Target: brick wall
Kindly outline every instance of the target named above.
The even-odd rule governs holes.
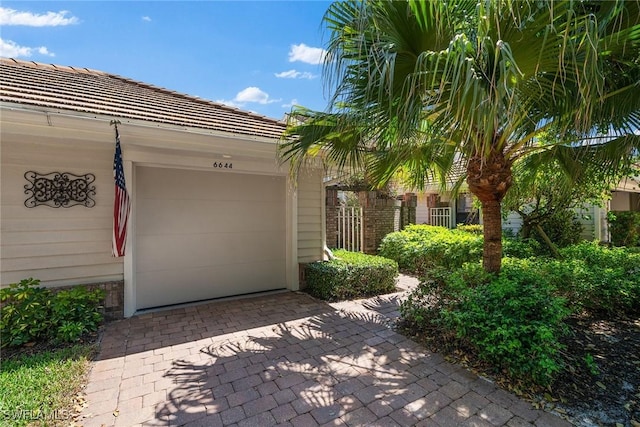
[[[326,244],[328,248],[336,248],[338,245],[338,213],[340,206],[338,198],[338,189],[327,188],[326,191]]]
[[[396,230],[396,214],[399,209],[399,202],[393,199],[369,199],[368,206],[363,207],[364,237],[364,252],[370,254],[376,254],[379,246],[384,236]]]
[[[387,234],[401,229],[408,224],[415,224],[416,218],[417,195],[408,193],[397,199],[391,199],[381,195],[375,191],[357,191],[359,204],[363,209],[363,217],[364,237],[363,252],[375,255],[382,240]],[[326,239],[328,248],[334,248],[338,246],[338,213],[340,206],[338,198],[338,190],[333,188],[327,188],[326,193]]]

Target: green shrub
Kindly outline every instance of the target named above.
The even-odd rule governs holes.
[[[542,253],[541,245],[537,240],[530,238],[526,239],[514,238],[503,238],[503,256],[513,258],[518,258],[522,259],[534,257]]]
[[[2,346],[17,346],[30,342],[41,340],[50,340],[54,342],[72,342],[77,340],[83,333],[95,331],[102,320],[102,315],[100,311],[100,303],[104,297],[104,292],[100,290],[89,291],[83,287],[78,287],[53,293],[48,289],[39,286],[39,280],[29,278],[0,290],[0,298],[2,305],[0,316],[0,325]]]
[[[479,260],[482,254],[482,236],[458,230],[450,230],[445,228],[426,225],[411,225],[401,231],[388,234],[382,241],[379,251],[379,255],[396,261],[401,268],[416,272],[422,273],[431,268],[438,267],[455,268],[460,266],[464,263]]]
[[[564,298],[556,296],[554,284],[541,271],[536,260],[522,260],[505,258],[501,274],[497,277],[485,273],[479,263],[467,264],[447,275],[437,270],[401,304],[402,317],[414,326],[436,327],[439,332],[458,341],[458,347],[473,348],[478,357],[515,378],[543,385],[549,384],[561,368],[560,355],[561,348],[560,338],[567,331],[563,320],[569,313]]]
[[[438,323],[441,311],[459,299],[464,289],[488,283],[492,276],[484,271],[480,263],[467,263],[453,271],[443,267],[437,267],[426,272],[422,281],[401,303],[400,308],[401,317],[406,326],[419,331]]]
[[[479,235],[483,235],[483,225],[477,224],[457,224],[456,229],[457,230],[467,232],[473,234]]]
[[[640,253],[623,248],[607,248],[595,242],[585,242],[559,250],[564,260],[549,261],[545,269],[557,285],[561,293],[567,297],[575,311],[587,310],[596,313],[601,312],[609,315],[616,314],[632,314],[640,312]]]
[[[584,226],[579,221],[575,212],[567,209],[556,213],[541,224],[541,227],[552,242],[559,248],[579,243],[584,239],[580,236],[584,230]],[[531,236],[538,241],[543,249],[547,249],[547,244],[534,227],[531,232]]]
[[[0,300],[2,304],[0,319],[0,326],[2,346],[17,346],[43,338],[50,333],[51,320],[49,315],[50,311],[51,295],[48,289],[39,287],[39,281],[32,278],[22,280],[16,284],[12,284],[8,287],[0,290]]]
[[[395,291],[395,282],[398,272],[398,266],[396,262],[382,257],[340,250],[335,250],[334,254],[337,258],[329,261],[311,263],[307,266],[306,273],[307,290],[313,295],[319,298],[332,301],[358,298],[378,295]]]
[[[626,246],[630,247],[635,246],[640,246],[640,212],[628,211],[611,211],[608,215],[609,230],[611,235],[611,241],[614,246]]]
[[[58,341],[69,342],[76,341],[82,334],[96,330],[102,320],[102,314],[97,310],[104,296],[104,292],[100,290],[90,291],[83,287],[78,286],[67,290],[60,291],[54,295],[51,305],[51,320],[53,325],[57,327],[54,338]]]
[[[458,337],[469,342],[477,349],[479,357],[504,370],[514,377],[525,379],[529,378],[541,385],[549,384],[561,367],[559,353],[562,348],[559,340],[566,328],[563,322],[570,312],[565,305],[565,300],[555,295],[555,288],[537,269],[534,261],[528,260],[505,260],[501,274],[485,285],[465,288],[460,292],[459,299],[440,312],[442,325],[455,331]]]

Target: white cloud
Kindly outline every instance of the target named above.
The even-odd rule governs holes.
[[[290,108],[294,106],[294,105],[298,105],[298,100],[294,98],[294,99],[291,100],[290,103],[282,104],[281,106],[284,108]]]
[[[73,16],[66,16],[70,13],[67,11],[52,12],[50,11],[44,14],[35,14],[31,12],[23,12],[12,9],[0,7],[0,25],[16,25],[37,27],[54,26],[63,26],[75,24],[79,22],[78,18]]]
[[[53,57],[56,55],[52,52],[49,52],[47,47],[41,46],[42,47],[38,47],[37,50],[39,54]]]
[[[302,43],[297,45],[292,45],[289,54],[289,62],[293,62],[298,61],[314,65],[323,63],[326,54],[325,50],[321,48],[311,47]]]
[[[241,108],[243,106],[231,100],[217,99],[219,100],[215,100],[215,102],[227,105],[228,106],[237,108]]]
[[[30,57],[35,51],[39,54],[53,57],[55,54],[51,52],[44,46],[33,48],[34,47],[21,46],[10,40],[4,40],[0,38],[0,56],[5,57],[11,57],[15,58],[24,57]]]
[[[315,75],[309,72],[301,72],[294,69],[293,69],[279,73],[275,73],[275,76],[279,78],[302,79],[313,79],[317,77],[317,75]]]
[[[235,102],[242,104],[249,102],[254,103],[264,104],[268,104],[281,101],[280,99],[276,100],[270,99],[268,94],[257,87],[247,87],[238,93],[234,99]]]
[[[257,87],[247,87],[241,91],[237,94],[234,100],[241,103],[248,102],[254,102],[264,104],[268,102],[269,95],[265,92],[261,90]]]
[[[150,22],[153,20],[148,16],[143,16],[141,19],[146,22]]]
[[[236,108],[244,108],[245,104],[250,103],[256,103],[264,105],[279,102],[281,102],[281,99],[271,99],[268,94],[257,87],[247,87],[238,93],[233,100],[219,99],[215,101]]]

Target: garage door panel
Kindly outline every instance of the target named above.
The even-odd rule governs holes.
[[[170,269],[185,267],[198,267],[210,265],[218,265],[233,264],[243,259],[253,260],[257,262],[267,261],[278,262],[286,262],[285,249],[280,245],[272,245],[281,239],[281,233],[263,232],[261,233],[245,233],[241,235],[234,233],[200,234],[194,235],[150,236],[142,240],[138,247],[137,263],[139,271],[163,271]]]
[[[282,288],[286,287],[286,187],[284,177],[276,177],[229,173],[143,167],[137,167],[136,172],[136,292],[138,309],[171,304]]]
[[[217,266],[194,268],[173,269],[165,272],[160,276],[149,273],[142,273],[137,280],[156,282],[157,287],[146,287],[138,290],[137,298],[145,303],[144,307],[155,307],[170,304],[182,303],[234,295],[238,295],[281,288],[283,284],[278,281],[274,282],[272,278],[285,275],[284,264],[278,263],[266,262],[262,264],[237,264],[233,271],[225,266]],[[158,292],[156,288],[162,288],[163,292]]]
[[[140,219],[137,229],[138,235],[146,235],[159,232],[166,233],[201,233],[221,231],[228,232],[255,232],[267,229],[272,229],[282,232],[286,231],[281,220],[286,213],[281,201],[261,202],[252,202],[249,207],[246,202],[235,201],[222,204],[210,201],[193,203],[189,205],[184,205],[177,201],[173,200],[169,204],[164,200],[142,200],[149,212]],[[190,210],[201,214],[189,214]],[[247,217],[248,213],[252,214],[249,221]],[[190,221],[184,221],[187,214]]]
[[[151,199],[168,200],[193,201],[208,200],[221,202],[238,200],[271,201],[275,197],[283,196],[286,191],[281,185],[282,177],[263,176],[259,175],[238,174],[231,172],[216,172],[181,170],[180,174],[175,173],[176,169],[154,168],[145,168],[145,179],[151,184],[146,190],[144,196]],[[173,191],[177,189],[186,191]]]

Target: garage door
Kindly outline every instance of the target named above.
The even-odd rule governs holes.
[[[137,167],[135,267],[137,308],[141,309],[284,288],[286,284],[286,194],[284,177],[275,177],[234,173],[200,171],[145,167]]]

